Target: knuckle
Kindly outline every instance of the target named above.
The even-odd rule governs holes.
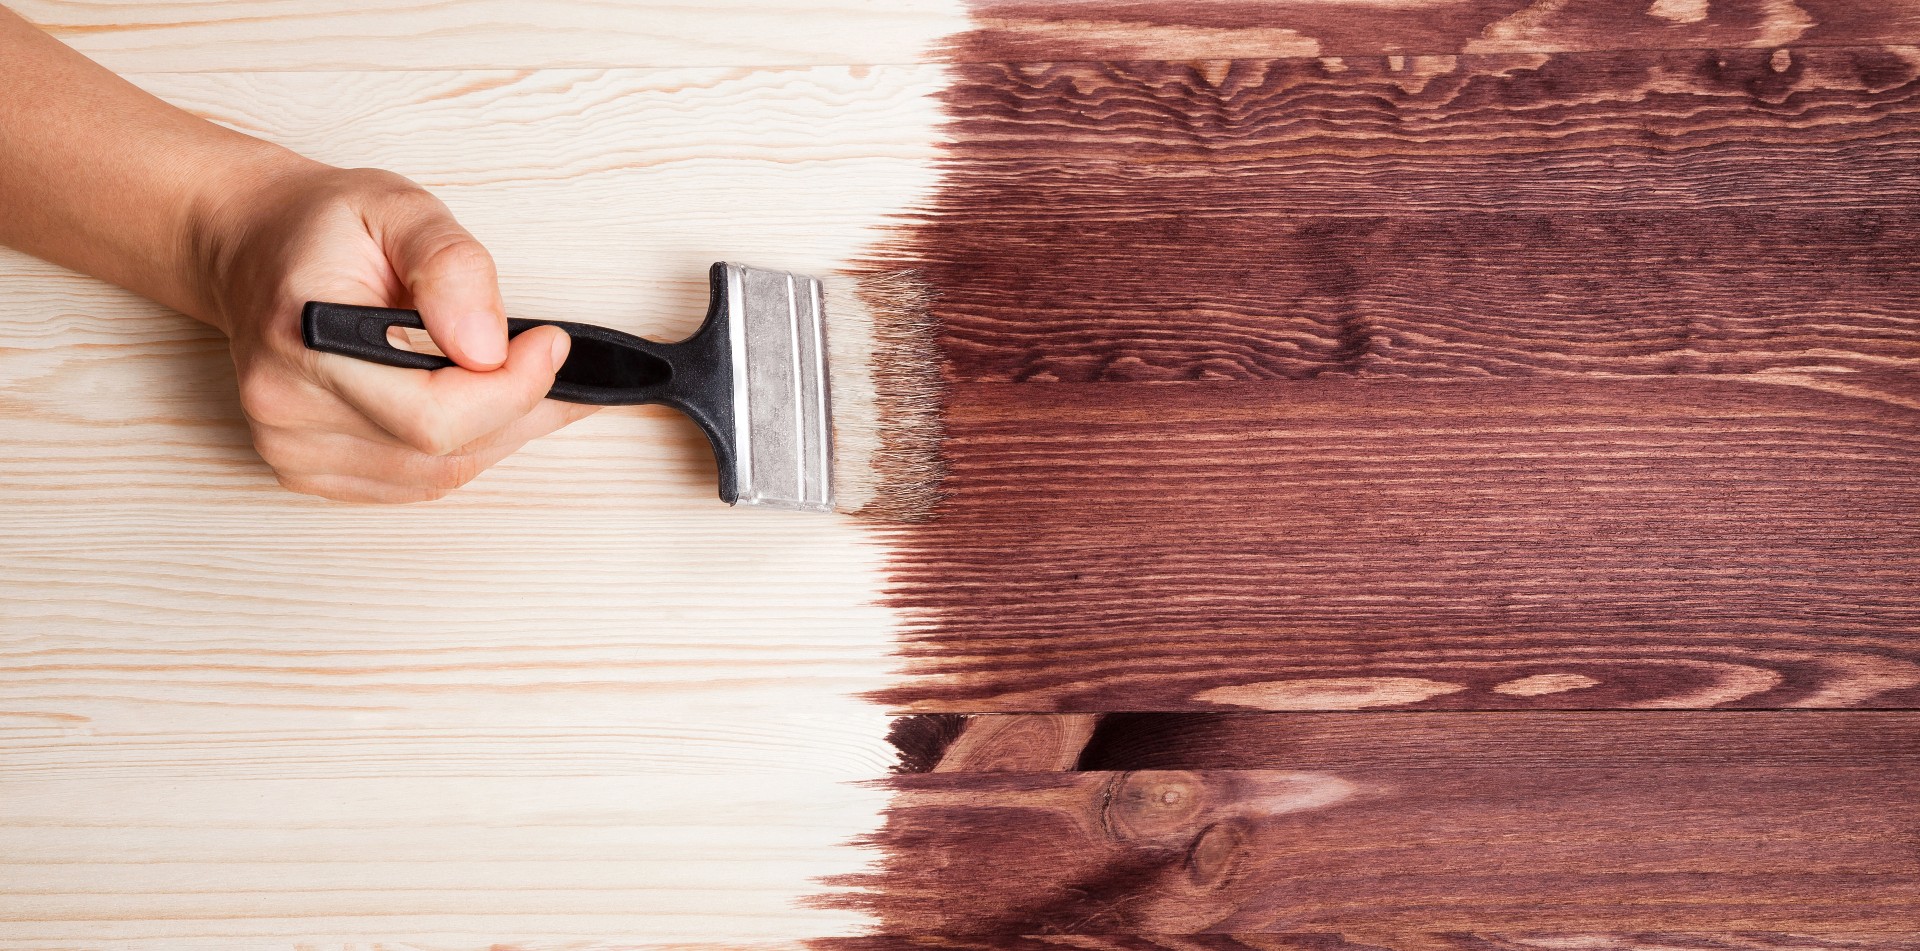
[[[237,382],[239,397],[243,411],[254,422],[269,426],[285,425],[294,421],[298,414],[298,393],[278,374],[264,370],[254,370],[242,374]]]
[[[401,439],[411,448],[429,457],[444,458],[458,451],[461,446],[460,442],[442,431],[430,430],[423,430],[400,435]]]
[[[394,435],[409,447],[427,456],[443,457],[456,452],[461,448],[462,442],[453,431],[451,422],[442,411],[422,408],[409,417]]]
[[[421,270],[442,274],[491,276],[494,272],[494,263],[489,252],[474,239],[461,234],[450,235],[421,262]]]

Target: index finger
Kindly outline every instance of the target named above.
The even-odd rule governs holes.
[[[496,370],[476,371],[454,366],[432,371],[397,369],[330,354],[315,354],[315,370],[321,381],[354,408],[407,445],[423,453],[442,456],[501,429],[531,412],[550,389],[571,345],[567,334],[558,327],[542,326],[528,330],[509,341],[507,360]]]

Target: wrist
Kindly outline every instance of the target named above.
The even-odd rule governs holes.
[[[184,281],[180,311],[232,335],[229,302],[238,254],[260,230],[260,224],[282,208],[287,194],[302,180],[332,170],[328,165],[306,158],[284,147],[233,132],[234,141],[225,145],[228,154],[208,164],[196,175],[182,217],[180,274]]]

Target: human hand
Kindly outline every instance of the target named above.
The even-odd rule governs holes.
[[[537,327],[509,340],[492,258],[437,199],[401,176],[375,169],[344,170],[298,159],[207,209],[194,243],[208,320],[228,332],[242,401],[257,449],[288,489],[344,501],[406,502],[440,498],[530,441],[592,413],[596,407],[543,399],[570,347],[566,333],[555,327]],[[385,367],[306,349],[300,335],[300,312],[307,300],[417,309],[435,345],[459,365],[432,372]]]

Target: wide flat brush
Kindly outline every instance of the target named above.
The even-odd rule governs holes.
[[[560,327],[572,337],[572,347],[549,394],[550,398],[600,405],[666,404],[687,413],[709,437],[719,467],[719,498],[730,504],[852,514],[898,521],[924,520],[938,499],[941,386],[924,288],[904,274],[819,278],[722,262],[710,268],[710,302],[705,321],[693,335],[677,343],[659,343],[608,328],[571,322],[509,319],[510,336],[542,324]],[[389,340],[392,327],[423,328],[418,311],[309,302],[303,314],[303,335],[308,348],[398,367],[430,371],[454,365],[444,356],[402,348]]]

